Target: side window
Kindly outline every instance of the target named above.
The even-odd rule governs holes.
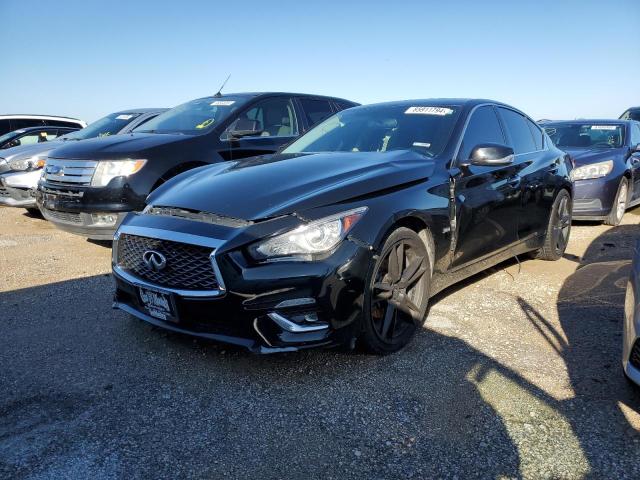
[[[543,134],[541,130],[535,123],[528,119],[525,119],[528,125],[533,136],[536,150],[543,150]]]
[[[515,154],[529,153],[537,150],[532,133],[527,124],[527,120],[523,116],[516,112],[505,108],[499,107],[500,113],[503,119],[508,133],[512,141]]]
[[[504,136],[498,119],[494,109],[491,105],[478,107],[473,113],[465,131],[458,158],[464,161],[469,159],[472,151],[477,145],[488,143],[505,144]]]
[[[295,110],[291,99],[284,97],[275,97],[259,102],[248,110],[240,114],[238,118],[228,127],[222,138],[228,138],[228,132],[235,130],[249,130],[254,129],[261,133],[256,136],[267,137],[283,137],[294,136],[298,134],[298,126],[295,114]]]
[[[48,141],[47,140],[45,132],[31,132],[12,140],[10,147],[17,146],[29,145]]]
[[[10,121],[9,119],[2,119],[4,120],[0,120],[0,135],[3,135],[11,131],[12,131]]]
[[[308,126],[310,128],[333,114],[330,102],[329,100],[315,99],[314,98],[304,98],[299,98],[300,103],[304,111]]]
[[[636,146],[636,145],[640,144],[640,127],[637,123],[633,123],[631,127],[631,135],[630,137],[632,146]]]
[[[32,127],[39,126],[44,126],[44,120],[32,119],[11,119],[11,131],[15,130]]]

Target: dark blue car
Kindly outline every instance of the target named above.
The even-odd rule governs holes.
[[[576,120],[544,123],[545,130],[557,147],[567,152],[572,158],[575,167],[572,173],[575,189],[573,204],[573,218],[579,220],[598,220],[610,225],[618,225],[622,219],[626,209],[640,203],[640,123],[632,120]]]

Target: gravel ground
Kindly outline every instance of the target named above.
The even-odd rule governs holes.
[[[159,330],[111,309],[110,248],[56,230],[42,219],[32,218],[18,209],[0,209],[0,478],[64,478],[325,478],[638,478],[640,474],[640,394],[623,380],[620,365],[623,301],[632,245],[640,235],[640,209],[628,213],[622,226],[575,225],[566,258],[553,263],[532,260],[507,262],[446,291],[434,299],[426,326],[405,351],[385,358],[335,350],[263,356]]]

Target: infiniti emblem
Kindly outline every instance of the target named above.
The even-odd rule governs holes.
[[[142,259],[146,266],[153,271],[158,272],[162,270],[166,267],[167,262],[166,257],[162,254],[156,251],[152,250],[148,250],[143,253]]]

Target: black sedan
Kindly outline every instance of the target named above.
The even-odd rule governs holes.
[[[24,128],[12,131],[0,136],[0,149],[10,148],[20,146],[46,142],[57,138],[58,137],[72,132],[78,130],[77,128],[49,126],[32,127]]]
[[[319,346],[361,343],[373,353],[390,353],[403,347],[425,320],[429,298],[449,285],[515,255],[533,252],[539,259],[556,260],[562,256],[570,233],[572,193],[568,158],[529,117],[507,105],[485,100],[427,100],[398,102],[352,108],[332,116],[277,154],[198,168],[175,177],[150,195],[144,212],[129,214],[114,236],[113,271],[117,285],[114,306],[157,326],[247,347],[256,352],[284,351]]]
[[[640,204],[640,123],[634,121],[612,120],[577,120],[545,123],[544,128],[556,145],[571,155],[576,168],[572,171],[571,176],[575,183],[575,197],[573,205],[573,219],[604,221],[607,225],[619,225],[627,208]]]

